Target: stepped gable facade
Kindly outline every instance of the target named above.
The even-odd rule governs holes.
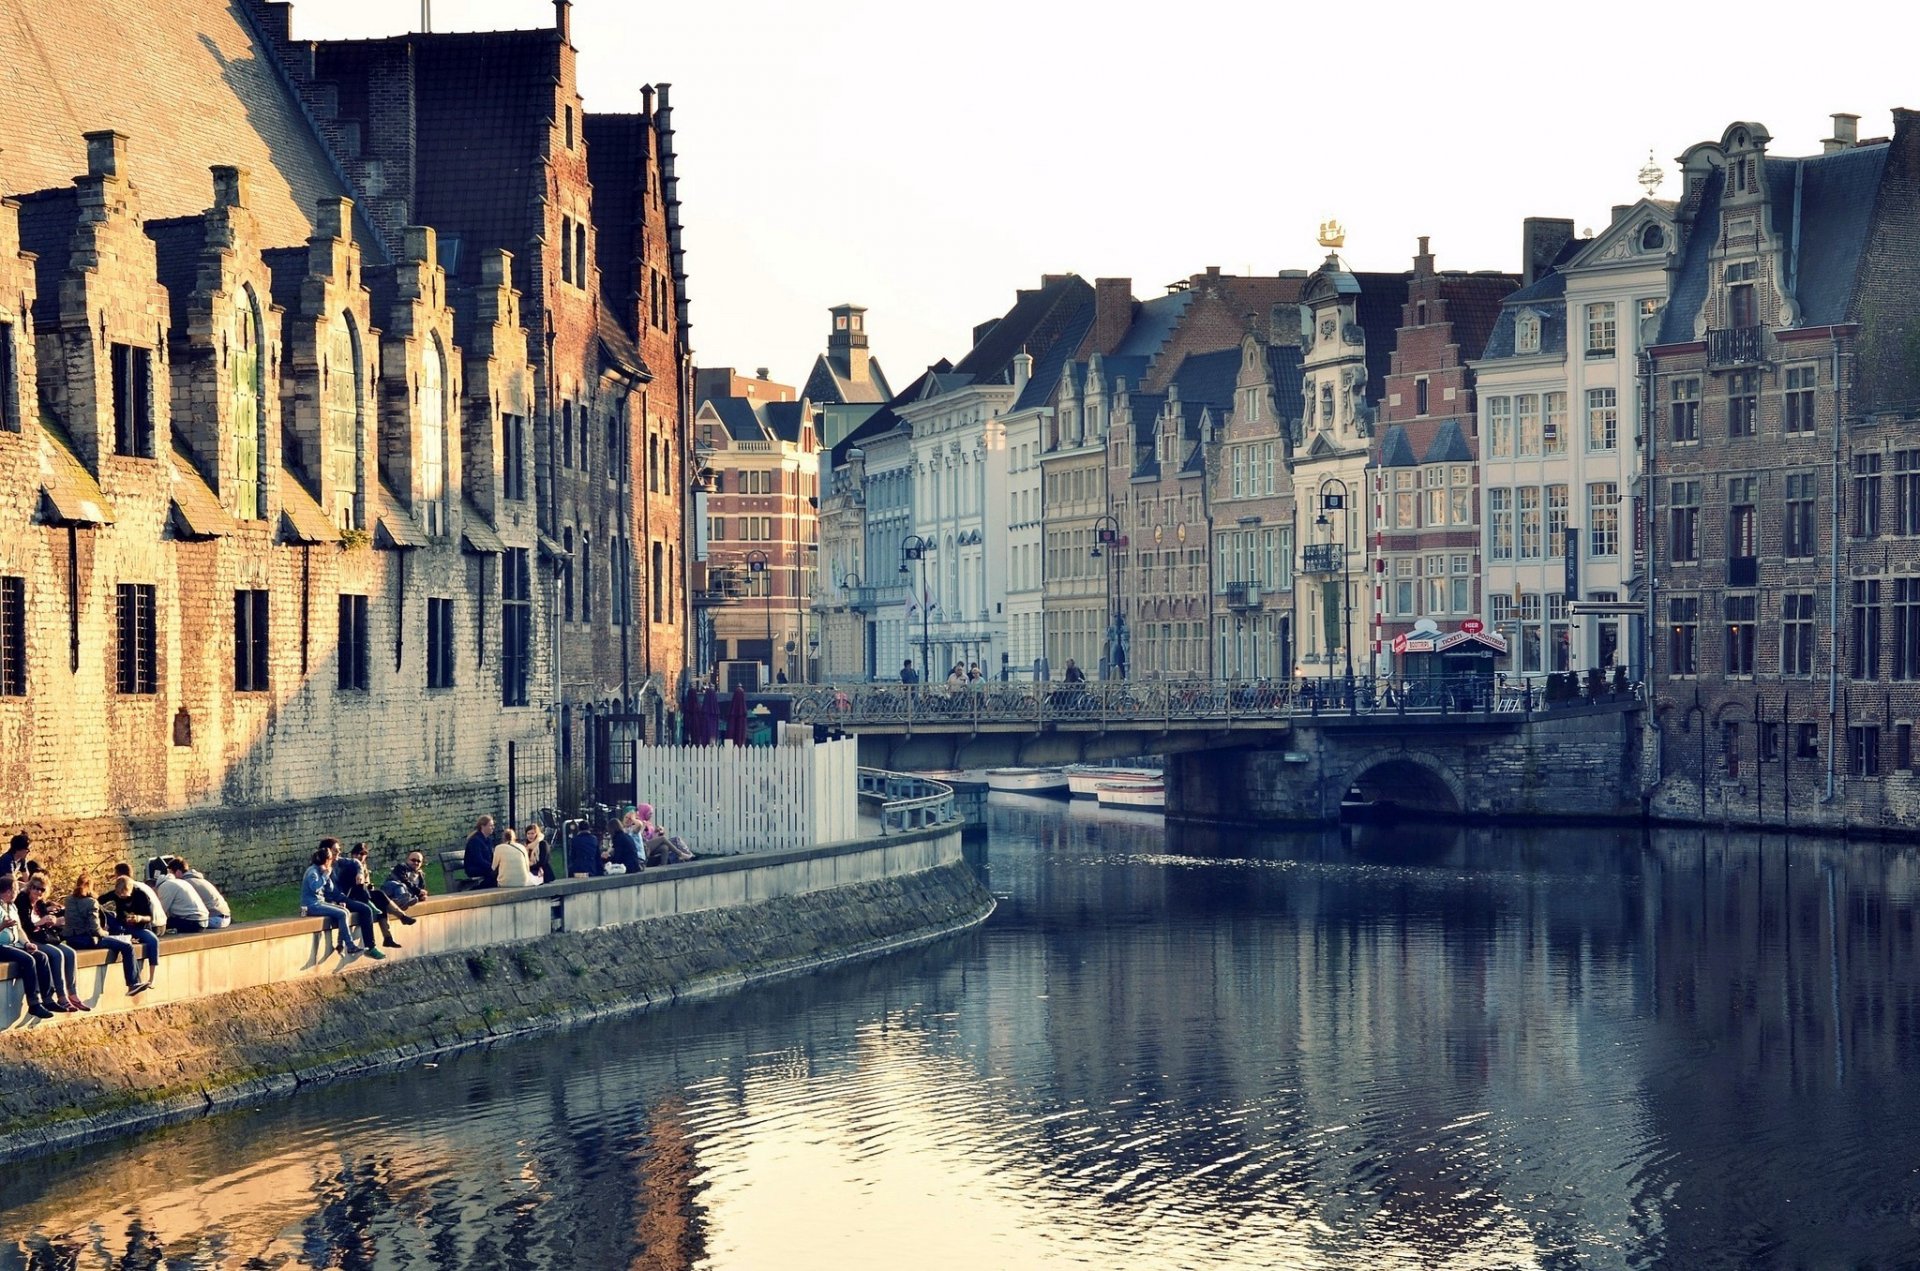
[[[511,191],[498,173],[464,193],[502,206],[463,216],[453,139],[429,126],[449,100],[434,72],[439,35],[337,47],[291,41],[287,6],[190,0],[161,23],[122,0],[83,0],[96,29],[140,32],[98,43],[84,68],[59,55],[37,11],[9,5],[0,163],[0,774],[42,861],[60,873],[179,848],[232,889],[285,882],[324,832],[371,839],[382,852],[448,842],[481,810],[523,819],[564,785],[602,776],[607,730],[580,721],[647,704],[645,685],[671,678],[683,655],[684,294],[665,100],[626,124],[633,193],[618,225],[595,220],[585,155],[531,162],[585,145],[565,28],[498,38],[497,79],[535,59],[544,97],[516,96],[528,178]],[[324,80],[359,56],[367,74]],[[74,110],[97,111],[106,127],[75,125]],[[629,246],[594,256],[599,233]]]

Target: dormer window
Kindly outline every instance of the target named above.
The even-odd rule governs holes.
[[[1534,354],[1540,351],[1541,324],[1539,316],[1534,314],[1522,314],[1516,319],[1515,336],[1515,352],[1521,354]]]

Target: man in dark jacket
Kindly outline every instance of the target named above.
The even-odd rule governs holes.
[[[601,876],[603,872],[599,854],[599,838],[589,823],[583,821],[576,832],[569,841],[567,849],[567,862],[568,874],[573,877],[592,876]]]
[[[494,849],[493,834],[495,823],[492,815],[482,815],[477,821],[475,831],[466,842],[463,861],[463,871],[470,887],[479,888],[491,887],[497,884],[492,867]]]

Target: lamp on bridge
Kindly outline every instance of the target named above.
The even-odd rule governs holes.
[[[910,576],[909,562],[917,562],[919,566],[919,595],[916,602],[919,606],[922,619],[922,631],[920,672],[924,680],[930,675],[929,650],[930,606],[926,586],[926,557],[935,547],[931,541],[917,534],[910,534],[901,541],[902,562],[899,568],[901,574]]]
[[[1337,558],[1341,580],[1339,600],[1342,641],[1345,659],[1345,683],[1349,710],[1354,707],[1354,671],[1351,646],[1351,618],[1346,511],[1345,506],[1346,484],[1337,478],[1329,478],[1322,482],[1319,491],[1320,510],[1314,523],[1321,528],[1323,539],[1316,561],[1313,549],[1309,548],[1309,568],[1319,567],[1314,571],[1331,575],[1335,556],[1328,510],[1341,512],[1341,533]],[[1329,486],[1336,488],[1329,493]]]
[[[756,585],[765,586],[764,609],[766,619],[767,675],[770,680],[773,674],[773,643],[771,629],[772,594],[768,572],[768,556],[762,549],[752,549],[745,556],[750,575],[757,575],[766,581]]]
[[[1120,602],[1113,584],[1115,562],[1114,557],[1118,550],[1126,546],[1126,539],[1119,534],[1119,522],[1115,516],[1103,515],[1095,520],[1094,545],[1089,553],[1093,559],[1106,559],[1106,588],[1111,608],[1106,662],[1114,676],[1125,678],[1126,659],[1123,646],[1124,626]]]

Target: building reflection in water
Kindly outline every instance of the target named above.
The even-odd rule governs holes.
[[[1419,1266],[1820,1266],[1920,1259],[1915,1150],[1902,1129],[1920,1113],[1920,972],[1914,948],[1920,857],[1907,848],[1717,833],[1373,827],[1301,836],[1164,828],[1156,817],[996,797],[991,880],[1002,907],[984,932],[890,960],[352,1084],[66,1159],[18,1166],[0,1181],[9,1227],[0,1267],[691,1267],[1344,1266],[1397,1259]]]

